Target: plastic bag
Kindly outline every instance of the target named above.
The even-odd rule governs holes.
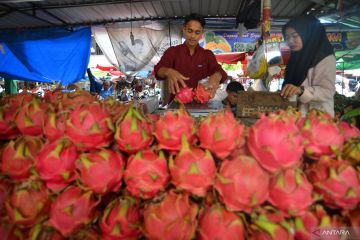
[[[259,46],[259,47],[255,52],[252,58],[249,62],[247,66],[246,73],[249,77],[255,79],[259,79],[263,78],[263,77],[267,71],[267,62],[265,54],[264,44],[263,44]]]

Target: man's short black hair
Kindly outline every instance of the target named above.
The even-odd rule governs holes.
[[[233,81],[231,82],[227,85],[226,90],[228,92],[233,92],[237,93],[239,91],[244,91],[244,88],[242,84],[236,81]]]
[[[201,14],[193,13],[192,13],[188,15],[185,18],[184,25],[185,25],[190,21],[195,20],[193,21],[198,21],[201,25],[203,29],[206,23],[204,18]]]

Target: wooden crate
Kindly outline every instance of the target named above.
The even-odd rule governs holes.
[[[290,106],[295,107],[297,106],[297,102],[291,102],[286,99],[282,98],[278,92],[261,92],[251,91],[249,92],[243,91],[238,93],[238,99],[236,117],[241,118],[259,118],[260,113],[265,113],[277,111],[281,109],[285,109]]]

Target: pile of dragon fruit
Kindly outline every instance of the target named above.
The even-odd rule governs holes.
[[[198,119],[191,117],[184,108],[167,112],[162,116],[142,114],[139,109],[131,105],[123,105],[110,98],[105,101],[99,101],[86,92],[78,91],[69,93],[48,92],[43,99],[27,94],[2,98],[0,108],[0,239],[56,240],[61,239],[103,239],[107,240],[126,239],[222,239],[226,240],[239,239],[310,239],[315,229],[329,227],[360,227],[360,134],[358,129],[345,122],[337,122],[328,115],[318,111],[312,111],[304,118],[297,112],[291,109],[261,117],[252,127],[246,127],[235,119],[231,112],[226,110]]]

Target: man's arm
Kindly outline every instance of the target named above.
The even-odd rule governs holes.
[[[168,48],[164,53],[164,54],[157,65],[155,66],[154,70],[156,78],[160,80],[165,80],[169,81],[169,90],[172,94],[176,94],[180,89],[180,87],[186,87],[186,85],[184,81],[188,80],[189,78],[184,76],[178,72],[178,71],[173,68],[174,62],[174,56],[176,55],[175,50],[174,48]]]
[[[209,62],[208,67],[209,65],[208,71],[210,75],[209,80],[208,86],[210,91],[211,96],[214,97],[215,94],[220,84],[221,83],[225,82],[227,78],[227,74],[226,73],[218,63],[214,54],[210,51],[208,51],[208,60]]]

